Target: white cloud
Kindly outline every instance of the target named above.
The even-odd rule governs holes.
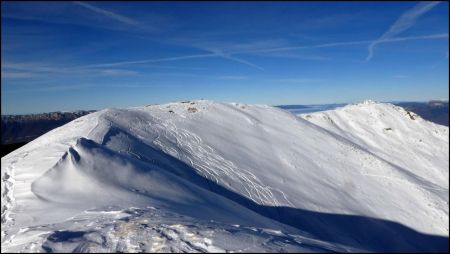
[[[430,2],[421,2],[401,15],[390,27],[383,35],[376,40],[370,43],[368,47],[368,55],[365,61],[369,61],[373,56],[375,47],[379,44],[394,37],[408,29],[413,26],[418,18],[425,14],[438,4],[440,3],[436,1]]]

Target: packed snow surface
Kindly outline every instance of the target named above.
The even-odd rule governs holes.
[[[281,109],[268,106],[231,103],[218,103],[201,100],[123,109],[107,109],[81,117],[38,138],[1,159],[2,231],[2,252],[193,252],[258,252],[442,251],[448,251],[449,132],[447,127],[431,123],[414,114],[394,105],[369,101],[332,110],[297,116]]]

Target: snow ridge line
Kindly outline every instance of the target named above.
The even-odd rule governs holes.
[[[6,225],[15,222],[10,216],[11,211],[14,205],[15,200],[14,195],[14,185],[15,181],[14,176],[14,167],[17,163],[19,161],[27,156],[29,152],[25,152],[19,159],[14,159],[9,166],[5,169],[1,178],[2,182],[2,192],[1,221],[2,225],[1,236],[1,241],[2,243],[6,241],[7,234],[6,231]]]

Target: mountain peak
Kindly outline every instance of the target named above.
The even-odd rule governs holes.
[[[354,103],[348,105],[372,105],[381,103],[370,99],[368,99]]]
[[[183,247],[196,246],[226,250],[237,250],[220,239],[232,239],[244,249],[272,252],[280,249],[276,239],[290,239],[294,235],[301,236],[301,246],[290,240],[283,243],[287,250],[300,251],[311,241],[327,250],[344,252],[353,248],[367,251],[406,250],[431,250],[442,247],[445,237],[436,238],[440,245],[433,247],[427,234],[448,236],[448,128],[421,121],[414,122],[389,109],[391,104],[368,101],[339,109],[315,113],[305,120],[274,106],[223,103],[201,100],[187,100],[167,104],[121,109],[102,110],[79,118],[44,135],[2,158],[2,244],[7,251],[16,252],[35,246],[35,241],[52,251],[83,250],[84,246],[101,251],[135,251],[134,246],[148,246],[148,250],[178,250],[193,251]],[[184,243],[191,237],[208,240],[204,247]],[[35,229],[37,239],[29,240],[29,227]],[[206,236],[188,231],[196,228]],[[129,243],[116,243],[125,237]],[[382,238],[383,245],[373,239]]]

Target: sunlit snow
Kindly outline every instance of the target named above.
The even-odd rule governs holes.
[[[139,252],[179,252],[264,251],[268,252],[387,251],[448,251],[449,132],[447,127],[428,122],[413,113],[391,104],[368,101],[323,112],[295,115],[275,107],[234,103],[218,103],[201,100],[123,109],[106,109],[81,117],[38,138],[1,159],[2,191],[2,251],[21,252],[63,251],[68,252]]]

